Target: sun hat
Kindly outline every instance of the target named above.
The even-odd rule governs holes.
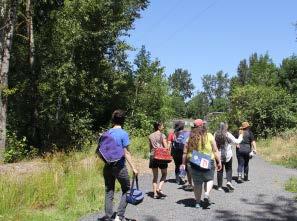
[[[194,120],[194,126],[196,127],[203,126],[204,125],[204,121],[201,119],[198,119]]]
[[[245,129],[249,127],[250,127],[249,123],[245,121],[246,122],[243,122],[240,128],[241,129]]]

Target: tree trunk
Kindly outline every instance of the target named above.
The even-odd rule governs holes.
[[[2,49],[1,53],[0,74],[0,153],[1,151],[2,153],[5,148],[6,140],[6,128],[7,108],[7,97],[4,92],[5,92],[5,89],[8,89],[8,74],[9,70],[10,52],[11,50],[14,31],[15,21],[16,23],[17,12],[18,0],[11,0],[10,8],[9,9],[7,22],[5,22],[5,26],[3,34]],[[0,154],[0,158],[2,156],[1,152]]]
[[[7,15],[8,10],[7,9],[7,0],[4,0],[4,1],[0,3],[0,61],[2,62],[3,49],[4,39],[4,32],[6,25],[6,20],[8,16]]]
[[[37,107],[38,103],[37,96],[37,77],[35,69],[35,48],[34,37],[33,16],[33,5],[32,0],[27,0],[26,7],[27,27],[27,32],[29,43],[29,57],[30,71],[32,87],[31,86],[32,106],[32,111],[31,116],[32,122],[31,120],[32,126],[32,132],[31,136],[32,140],[34,146],[38,146],[38,137],[37,133],[38,129],[37,130],[38,124],[37,126],[38,116],[38,111]]]

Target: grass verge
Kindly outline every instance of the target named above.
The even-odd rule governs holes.
[[[296,133],[285,133],[280,136],[264,140],[260,140],[257,145],[257,149],[259,154],[266,160],[276,164],[284,166],[290,168],[297,168],[297,137]],[[297,177],[292,177],[286,182],[285,187],[286,190],[297,194]],[[295,198],[297,201],[297,196]]]
[[[1,175],[0,180],[0,220],[10,221],[45,221],[56,220],[71,221],[76,220],[87,213],[95,211],[102,208],[104,197],[104,188],[103,177],[101,173],[102,162],[94,157],[82,160],[78,153],[71,156],[67,156],[63,154],[60,154],[48,160],[48,168],[38,172],[24,175],[16,176],[15,173]]]
[[[102,172],[103,162],[95,157],[95,147],[88,152],[72,153],[68,154],[58,153],[47,157],[40,163],[46,165],[41,169],[36,167],[34,171],[30,170],[26,173],[18,173],[13,170],[4,174],[0,174],[0,221],[50,221],[54,220],[59,221],[70,221],[77,220],[85,215],[102,209],[104,204],[104,182]],[[148,139],[146,138],[133,138],[131,145],[132,154],[137,158],[147,158],[149,150]],[[120,191],[120,186],[116,182],[116,191]],[[18,166],[26,165],[19,162]]]
[[[297,168],[297,136],[293,136],[289,137],[285,137],[287,138],[280,137],[276,137],[269,139],[264,140],[260,140],[257,145],[257,149],[259,154],[266,160],[272,162],[276,164],[282,165],[289,168]]]
[[[297,177],[293,177],[295,178],[290,178],[285,185],[285,189],[290,192],[292,192],[297,194]],[[295,199],[297,202],[297,196],[296,194]]]

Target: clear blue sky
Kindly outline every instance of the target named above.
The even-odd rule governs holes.
[[[134,27],[135,29],[129,32],[132,35],[126,40],[138,50],[144,45],[147,50],[151,52],[152,58],[157,58],[161,61],[161,65],[165,67],[165,71],[167,75],[173,73],[176,68],[180,68],[187,69],[192,75],[193,82],[197,90],[202,90],[201,80],[201,76],[205,74],[215,74],[217,71],[222,70],[232,76],[236,74],[236,70],[240,60],[247,58],[254,52],[261,54],[268,53],[276,64],[279,65],[283,59],[297,53],[297,44],[296,39],[297,35],[296,28],[294,25],[297,21],[297,0],[151,0],[150,6],[142,13],[142,17],[135,22]],[[135,56],[135,51],[129,54],[131,61]]]

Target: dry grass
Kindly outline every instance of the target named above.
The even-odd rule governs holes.
[[[257,149],[259,154],[266,160],[272,162],[294,168],[297,168],[297,135],[293,136],[283,137],[275,137],[270,139],[264,140],[260,140],[257,145]]]

